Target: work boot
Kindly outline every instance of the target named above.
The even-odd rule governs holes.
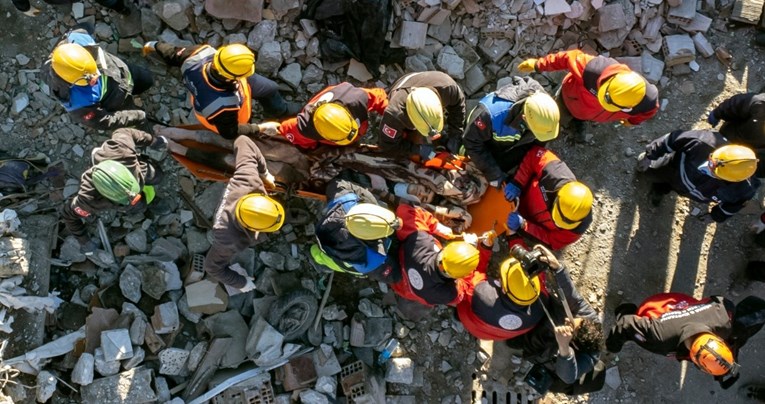
[[[668,184],[662,183],[653,183],[649,192],[649,197],[652,205],[656,207],[660,206],[662,200],[664,196],[671,192],[671,189]]]
[[[614,309],[614,314],[616,318],[626,315],[636,314],[638,308],[635,304],[631,303],[623,303],[616,307],[615,311]]]
[[[765,403],[765,385],[761,384],[748,384],[739,388],[738,392],[741,397],[751,400],[754,400],[761,403]]]

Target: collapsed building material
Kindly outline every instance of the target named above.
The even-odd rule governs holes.
[[[662,49],[664,54],[666,67],[670,67],[689,62],[695,59],[695,46],[693,41],[689,35],[685,34],[678,35],[672,35],[664,37],[664,43]]]
[[[729,18],[732,20],[754,25],[759,22],[762,14],[765,1],[761,0],[736,0],[733,10]]]
[[[85,327],[80,328],[80,329],[34,349],[20,356],[3,361],[3,364],[10,366],[22,372],[35,375],[39,372],[40,367],[44,360],[63,355],[73,350],[77,342],[86,338]]]
[[[136,404],[152,402],[156,400],[156,395],[151,387],[152,371],[149,369],[137,368],[116,375],[95,380],[93,383],[82,387],[81,392],[83,402],[87,403],[110,404]]]

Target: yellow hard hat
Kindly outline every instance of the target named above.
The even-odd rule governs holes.
[[[441,252],[441,263],[443,270],[450,278],[455,279],[463,278],[473,272],[478,266],[480,255],[478,250],[475,246],[463,241],[456,241],[448,244]]]
[[[540,293],[540,281],[537,275],[530,279],[523,269],[519,261],[514,258],[509,258],[502,263],[500,267],[500,279],[502,288],[506,295],[516,304],[523,306],[528,306],[535,302],[538,298]]]
[[[644,78],[637,73],[631,71],[617,73],[600,85],[597,95],[599,101],[601,105],[606,111],[613,112],[623,111],[627,112],[640,103],[646,93],[646,83]]]
[[[544,142],[552,140],[558,136],[559,132],[560,111],[558,106],[554,99],[544,92],[537,92],[528,97],[525,101],[523,111],[525,121],[529,129],[539,141]]]
[[[585,185],[577,181],[573,181],[564,185],[559,191],[553,205],[552,216],[553,221],[557,227],[569,230],[576,228],[587,216],[591,211],[593,200],[593,195],[590,189]]]
[[[345,215],[345,221],[346,227],[351,234],[355,237],[362,240],[378,240],[389,236],[400,227],[400,222],[395,213],[385,208],[375,204],[367,203],[361,203],[352,207]]]
[[[727,145],[717,149],[710,155],[709,162],[709,167],[715,175],[717,177],[726,181],[735,182],[743,181],[751,177],[756,172],[758,160],[752,149],[739,145]]]
[[[280,229],[284,222],[285,218],[285,214],[283,206],[277,201],[264,194],[255,193],[251,193],[240,198],[237,203],[235,209],[237,220],[242,227],[250,231],[265,232],[274,232]]]
[[[338,145],[346,145],[352,143],[358,135],[358,124],[346,107],[337,103],[328,102],[320,105],[316,109],[313,114],[312,120],[317,131],[321,137]]]
[[[56,74],[69,84],[80,86],[85,86],[89,85],[90,77],[98,74],[96,61],[86,49],[80,45],[72,43],[67,43],[57,46],[54,50],[51,57],[51,62],[52,68]]]
[[[690,356],[693,363],[706,373],[716,376],[720,376],[725,375],[738,367],[733,358],[733,354],[725,341],[716,335],[709,333],[702,333],[695,338],[690,349]]]
[[[444,126],[444,120],[443,107],[440,99],[437,93],[431,89],[418,87],[412,89],[406,100],[406,111],[409,118],[419,133],[424,136],[435,138],[439,138]]]
[[[213,66],[219,74],[228,79],[233,80],[242,77],[247,77],[253,74],[255,70],[255,55],[249,48],[241,44],[232,44],[223,46],[217,50],[213,58]]]

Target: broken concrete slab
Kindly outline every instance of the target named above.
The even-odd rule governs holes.
[[[36,396],[36,400],[41,403],[47,402],[51,397],[56,390],[57,378],[53,374],[49,372],[44,370],[38,374],[36,379],[37,383]]]
[[[692,38],[694,44],[696,49],[699,53],[705,57],[711,57],[714,53],[714,49],[704,35],[700,32],[697,32]]]
[[[143,368],[138,368],[129,370],[113,376],[99,379],[88,385],[81,388],[82,399],[84,403],[113,404],[133,404],[154,402],[157,398],[151,386],[152,370]]]
[[[282,355],[282,346],[284,342],[284,336],[281,334],[264,319],[260,317],[254,320],[254,324],[251,328],[247,337],[245,349],[249,357],[252,358],[257,366],[267,366],[278,361]]]
[[[227,307],[229,299],[226,293],[217,282],[213,282],[207,279],[185,286],[186,296],[185,294],[189,309],[193,312],[205,314],[213,314],[225,311]]]
[[[621,28],[627,25],[626,17],[624,10],[621,4],[616,3],[614,4],[609,4],[602,7],[598,10],[599,18],[599,22],[598,29],[600,33],[611,31]]]
[[[488,84],[488,80],[480,66],[474,66],[465,73],[465,78],[463,84],[463,88],[466,95],[471,95],[480,92],[485,85]]]
[[[176,330],[179,326],[179,315],[176,303],[171,301],[156,306],[151,321],[155,334],[169,334]]]
[[[729,19],[732,20],[754,25],[759,22],[762,14],[765,1],[761,0],[736,0],[731,14]]]
[[[208,343],[203,341],[196,344],[190,351],[187,363],[187,367],[190,372],[194,372],[204,357],[207,351]]]
[[[377,347],[392,336],[393,321],[390,317],[376,318],[367,318],[359,313],[357,313],[352,317],[350,336],[350,345],[356,347]]]
[[[428,27],[428,24],[414,21],[402,21],[401,25],[394,34],[393,39],[394,43],[396,43],[401,47],[409,49],[419,49],[425,46]]]
[[[17,275],[26,276],[29,271],[29,261],[31,252],[29,244],[26,239],[18,237],[2,237],[0,240],[0,251],[4,251],[0,259],[0,278],[12,277]]]
[[[133,349],[133,356],[129,360],[123,361],[122,365],[124,370],[129,370],[134,368],[140,365],[144,361],[145,357],[145,351],[139,346],[134,346]]]
[[[120,368],[120,361],[106,361],[105,359],[103,350],[99,347],[100,348],[96,348],[94,355],[94,365],[96,370],[100,375],[105,376],[109,376],[114,375],[118,373]]]
[[[683,26],[688,25],[692,22],[696,14],[696,8],[697,0],[682,0],[682,3],[676,7],[670,7],[667,13],[667,22]]]
[[[176,31],[182,32],[190,24],[190,20],[187,14],[186,10],[191,7],[191,3],[187,0],[165,0],[157,3],[152,6],[152,10],[169,26]]]
[[[232,340],[231,338],[216,338],[211,341],[209,348],[202,361],[197,368],[189,382],[183,395],[184,400],[189,401],[194,399],[204,392],[210,379],[212,378],[228,348]]]
[[[247,357],[246,344],[250,330],[239,312],[235,310],[230,310],[223,313],[219,313],[206,318],[202,321],[201,325],[205,332],[215,338],[230,337],[231,339],[228,344],[226,351],[220,361],[220,367],[236,367]]]
[[[690,23],[686,25],[680,27],[685,31],[691,33],[702,32],[706,33],[709,29],[712,23],[712,19],[700,13],[696,13]]]
[[[570,5],[564,0],[546,0],[544,3],[544,16],[553,16],[570,12],[572,9]]]
[[[243,20],[257,23],[262,20],[263,4],[263,0],[206,0],[204,4],[205,10],[211,15],[220,19],[230,19]]]
[[[332,347],[326,344],[321,344],[321,346],[313,352],[313,362],[317,376],[321,377],[324,376],[333,376],[340,373],[342,369]]]
[[[128,329],[119,329],[115,330],[102,331],[101,335],[101,348],[103,351],[105,361],[114,361],[131,358],[133,354],[132,346],[130,336]]]
[[[128,264],[120,275],[119,282],[120,290],[125,298],[135,303],[138,303],[142,296],[141,290],[142,280],[140,271],[132,265]]]
[[[174,348],[167,348],[159,353],[160,368],[159,371],[160,374],[174,376],[181,375],[185,368],[190,352],[184,349]]]
[[[347,75],[361,82],[366,82],[372,80],[373,78],[372,74],[368,70],[366,66],[362,63],[353,58],[351,58],[348,66]]]
[[[666,64],[662,61],[653,57],[650,53],[644,52],[641,57],[642,72],[647,81],[653,84],[657,84],[660,80],[662,76],[665,65]]]
[[[142,291],[158,301],[167,290],[167,285],[165,279],[165,272],[158,266],[162,263],[157,263],[155,264],[150,264],[142,265],[138,268],[141,273],[141,285]]]
[[[134,345],[142,346],[144,342],[147,323],[145,319],[140,317],[136,316],[133,321],[130,327],[129,332],[131,343]]]
[[[71,377],[71,381],[76,384],[83,385],[83,386],[92,383],[94,376],[95,357],[91,354],[86,352],[81,355],[72,371]]]
[[[276,376],[276,380],[281,380],[285,391],[292,391],[306,388],[312,385],[317,379],[317,375],[314,368],[311,355],[304,355],[290,359],[284,366],[277,369]]]
[[[460,80],[464,78],[464,61],[451,46],[444,46],[439,52],[437,59],[437,65],[440,70],[446,73],[453,78]]]
[[[393,358],[388,363],[385,375],[385,380],[390,383],[411,384],[414,378],[414,366],[413,361],[409,358]]]
[[[77,239],[73,236],[68,236],[64,241],[60,249],[59,258],[63,261],[74,262],[83,262],[86,260],[86,256],[80,251],[80,245]]]
[[[93,353],[100,344],[100,338],[101,332],[112,328],[113,324],[117,321],[119,315],[115,309],[105,309],[94,307],[91,315],[86,318],[86,326],[87,334],[85,351],[88,352]]]

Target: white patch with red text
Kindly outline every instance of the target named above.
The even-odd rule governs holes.
[[[79,207],[74,207],[74,212],[78,215],[82,217],[89,217],[90,215],[90,213]]]
[[[390,138],[395,138],[396,134],[397,134],[397,130],[390,127],[386,124],[385,123],[382,130],[384,134]]]

